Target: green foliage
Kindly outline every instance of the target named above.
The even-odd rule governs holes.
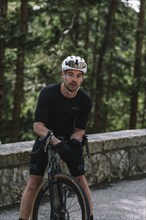
[[[29,1],[28,33],[26,41],[23,46],[26,50],[25,57],[25,86],[24,84],[25,98],[21,114],[21,125],[22,135],[21,140],[26,140],[34,138],[32,130],[34,110],[36,105],[38,94],[41,88],[47,84],[60,81],[61,65],[62,60],[68,55],[77,54],[86,58],[88,65],[88,73],[85,77],[83,88],[92,96],[94,109],[95,95],[97,89],[95,84],[99,53],[105,30],[106,18],[109,7],[109,1],[69,0],[57,0],[49,1],[45,1]],[[104,86],[103,91],[104,93],[102,118],[107,117],[105,130],[110,131],[124,129],[128,129],[129,118],[130,98],[133,76],[135,44],[135,38],[137,19],[137,13],[129,7],[125,7],[123,3],[119,1],[118,11],[116,13],[112,29],[110,32],[111,38],[104,59]],[[5,102],[4,106],[5,112],[4,118],[5,124],[5,129],[2,141],[9,142],[8,137],[11,131],[10,125],[12,117],[12,113],[13,93],[15,78],[16,56],[18,41],[20,34],[18,30],[18,19],[20,11],[20,2],[14,2],[8,1],[8,14],[5,23],[4,33],[6,50],[5,51]],[[142,78],[143,78],[139,100],[138,127],[146,126],[142,121],[144,116],[145,96],[143,92],[146,80],[145,72],[143,69]],[[92,109],[87,129],[88,132],[96,132],[93,126],[94,118]],[[107,89],[110,83],[110,91]],[[144,59],[142,64],[144,70]]]

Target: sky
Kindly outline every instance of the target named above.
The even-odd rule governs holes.
[[[128,1],[128,5],[133,8],[136,12],[140,12],[139,11],[140,0],[127,0],[129,1],[125,0],[121,0],[127,4]]]

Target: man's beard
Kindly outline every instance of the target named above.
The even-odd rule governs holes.
[[[65,88],[71,93],[74,93],[78,91],[80,87],[79,87],[76,89],[71,89],[64,83]]]

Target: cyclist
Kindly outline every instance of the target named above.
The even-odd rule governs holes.
[[[91,109],[92,105],[90,97],[83,91],[80,87],[83,81],[83,77],[87,70],[87,65],[84,59],[78,56],[68,56],[62,63],[62,71],[61,75],[62,79],[62,83],[51,84],[42,89],[39,96],[37,106],[35,112],[34,122],[33,129],[37,136],[36,140],[33,147],[32,151],[36,151],[40,144],[40,137],[42,138],[46,136],[50,130],[53,131],[53,136],[51,138],[50,143],[56,147],[61,158],[65,161],[72,176],[74,176],[79,181],[87,195],[90,207],[90,211],[91,219],[93,219],[92,208],[92,204],[91,200],[90,191],[85,176],[84,161],[81,141],[85,132],[85,128],[87,121],[88,115]],[[38,155],[32,156],[30,159],[30,173],[27,184],[22,196],[20,208],[20,216],[19,220],[28,220],[30,215],[33,201],[35,195],[39,187],[42,182],[43,177],[47,164],[47,156],[43,151]],[[66,142],[63,140],[69,140]]]

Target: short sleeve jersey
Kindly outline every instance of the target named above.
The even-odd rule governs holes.
[[[34,121],[37,122],[42,122],[48,129],[52,130],[55,136],[63,136],[67,138],[69,138],[72,133],[73,133],[74,129],[74,128],[85,129],[85,128],[90,110],[91,110],[92,104],[90,97],[81,89],[78,90],[77,95],[73,98],[68,98],[64,96],[61,92],[61,83],[52,84],[47,86],[41,90],[38,100],[37,106],[36,108]]]

